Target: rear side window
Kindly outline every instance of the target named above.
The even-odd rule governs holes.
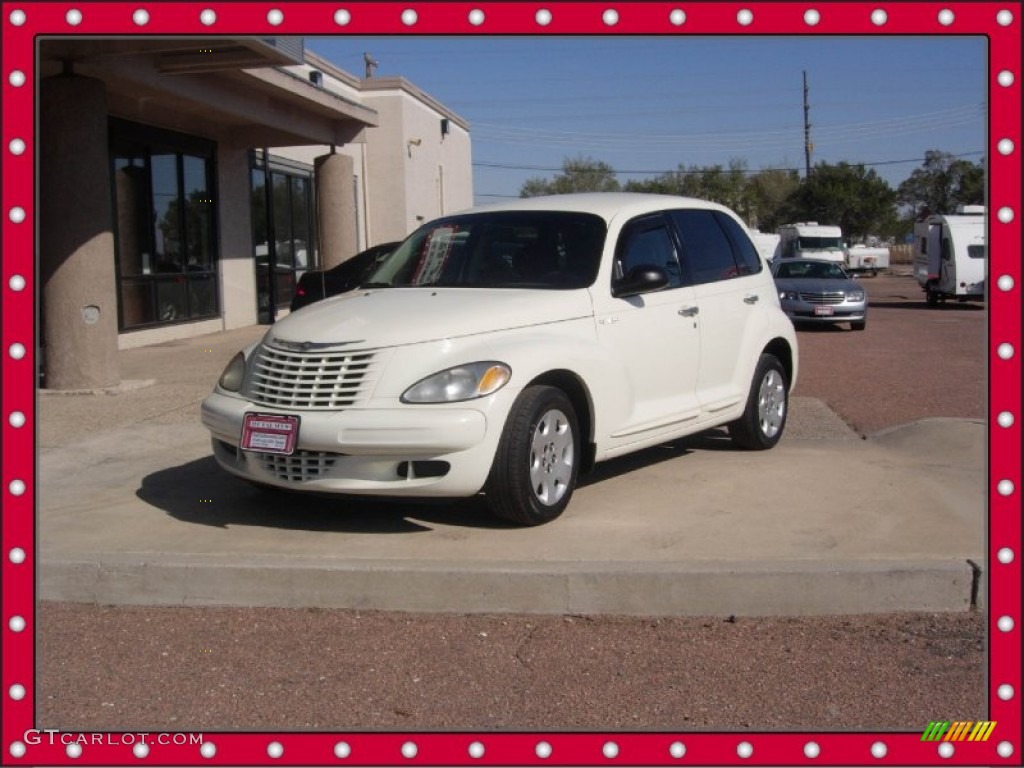
[[[684,251],[694,283],[699,284],[734,278],[740,274],[740,270],[734,257],[732,244],[715,217],[715,212],[708,210],[678,210],[670,214],[678,230]]]
[[[725,231],[733,246],[740,275],[750,275],[759,273],[763,267],[761,259],[755,247],[748,236],[733,218],[721,212],[715,212],[715,218]]]

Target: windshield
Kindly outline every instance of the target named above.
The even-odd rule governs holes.
[[[780,264],[775,277],[782,278],[842,279],[848,279],[845,271],[837,264],[822,262],[789,262]]]
[[[518,211],[470,214],[448,217],[429,223],[412,234],[365,281],[363,287],[434,287],[576,289],[589,286],[596,278],[606,231],[604,220],[592,214],[542,211]]]
[[[799,249],[804,250],[842,249],[843,245],[841,237],[799,237]]]

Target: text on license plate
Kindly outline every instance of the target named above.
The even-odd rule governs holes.
[[[243,450],[267,453],[292,454],[296,444],[299,426],[299,417],[267,414],[247,413],[243,423],[241,446]]]
[[[829,306],[816,306],[814,309],[814,314],[817,316],[829,316],[833,315],[834,311],[833,307]]]

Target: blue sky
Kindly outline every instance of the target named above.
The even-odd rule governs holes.
[[[745,159],[749,168],[804,168],[802,71],[808,75],[813,161],[868,163],[894,187],[917,167],[926,150],[937,149],[979,160],[986,145],[986,40],[981,37],[778,37],[608,37],[306,37],[307,46],[345,70],[362,77],[364,50],[379,62],[377,76],[402,75],[470,122],[473,147],[474,191],[478,204],[516,195],[527,178],[553,176],[567,157],[592,156],[620,171],[620,181],[651,176],[684,165],[727,165],[732,158]]]

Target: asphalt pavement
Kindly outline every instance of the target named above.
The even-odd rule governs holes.
[[[431,505],[314,497],[257,490],[219,470],[211,456],[208,435],[199,422],[199,404],[232,354],[266,330],[253,327],[120,352],[122,386],[111,392],[64,394],[41,392],[38,401],[38,597],[44,600],[108,604],[346,608],[402,612],[678,616],[748,616],[967,611],[984,596],[985,506],[985,426],[979,419],[926,419],[862,439],[820,400],[794,394],[786,436],[776,450],[752,453],[733,450],[722,431],[714,431],[603,464],[580,488],[565,515],[549,525],[524,530],[493,520],[480,500]]]

